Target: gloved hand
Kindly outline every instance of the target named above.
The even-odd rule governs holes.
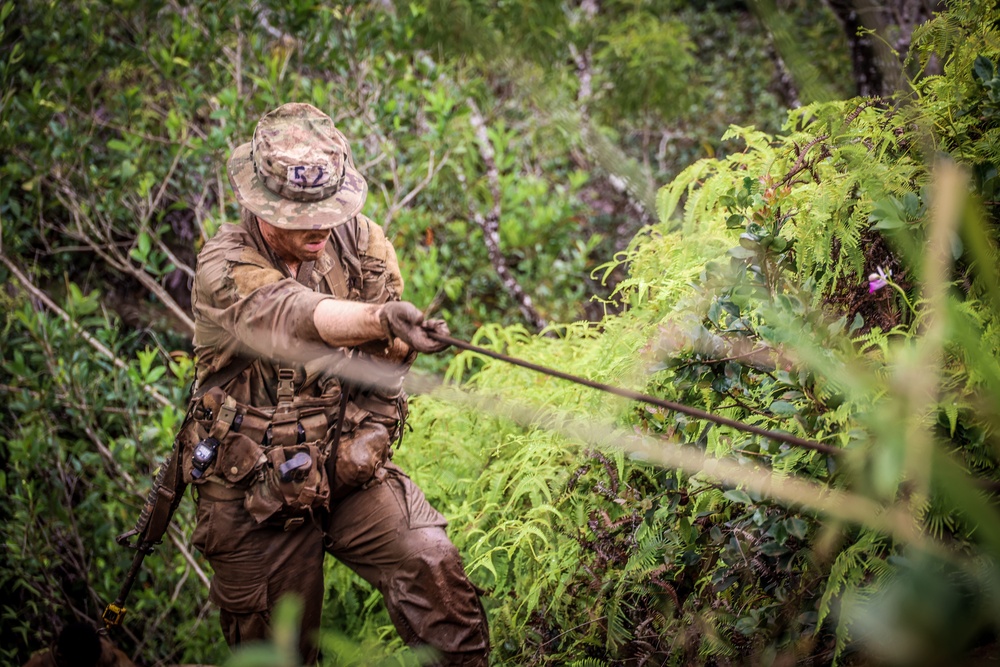
[[[449,336],[450,332],[445,321],[438,319],[425,320],[421,311],[410,302],[402,301],[392,301],[382,305],[379,310],[379,319],[389,338],[399,338],[417,352],[428,353],[438,352],[448,347],[447,343],[440,342],[429,337],[428,332]]]

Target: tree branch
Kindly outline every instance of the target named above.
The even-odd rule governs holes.
[[[787,174],[781,179],[780,184],[785,185],[789,184],[792,179],[796,175],[810,166],[806,160],[806,156],[809,150],[817,144],[829,138],[829,135],[821,135],[808,143],[802,148],[794,164]],[[828,151],[824,146],[821,155],[826,156],[830,156]]]
[[[432,182],[433,178],[437,175],[447,162],[451,152],[450,147],[441,158],[439,162],[435,164],[435,156],[433,148],[430,151],[428,159],[427,175],[418,183],[404,196],[398,202],[394,202],[389,208],[382,220],[379,221],[383,227],[387,227],[392,218],[425,188]],[[394,189],[398,192],[398,187]]]
[[[81,242],[90,246],[95,253],[115,269],[133,276],[150,292],[157,297],[190,333],[194,333],[194,322],[167,291],[145,271],[133,264],[111,241],[111,233],[107,227],[98,228],[82,210],[72,189],[63,183],[55,190],[56,196],[66,209],[72,214],[78,230],[75,236],[70,230],[66,232]],[[95,242],[95,238],[106,240],[105,244]],[[85,232],[83,228],[84,223],[92,234]]]
[[[546,322],[536,310],[530,297],[523,289],[512,274],[500,249],[499,229],[501,214],[501,190],[499,174],[495,159],[495,152],[489,139],[484,120],[473,98],[467,98],[467,104],[471,110],[470,122],[475,132],[480,154],[487,168],[487,178],[493,200],[493,206],[485,217],[474,208],[470,199],[473,218],[482,230],[491,262],[505,290],[517,302],[522,313],[531,325],[540,331],[546,326]]]
[[[171,523],[169,527],[169,533],[171,541],[191,567],[207,590],[210,586],[210,580],[184,543],[180,538],[185,536],[175,524]]]

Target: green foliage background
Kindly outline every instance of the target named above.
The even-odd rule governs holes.
[[[236,211],[221,166],[262,112],[284,101],[305,100],[327,109],[349,137],[371,188],[366,213],[383,223],[400,252],[409,300],[434,307],[458,335],[522,358],[840,447],[834,458],[600,394],[462,352],[451,361],[423,360],[422,372],[443,372],[447,386],[413,400],[412,427],[396,457],[443,512],[491,617],[495,664],[775,664],[779,662],[935,664],[992,655],[1000,526],[993,508],[1000,381],[995,237],[1000,87],[997,9],[988,3],[962,0],[917,33],[911,58],[944,65],[894,101],[847,99],[846,86],[789,113],[776,92],[768,33],[740,3],[610,2],[593,14],[584,3],[315,3],[288,3],[5,3],[0,10],[0,143],[0,250],[4,320],[0,364],[3,548],[1,554],[3,660],[21,662],[71,616],[97,618],[131,560],[112,540],[135,520],[154,464],[170,447],[191,377],[185,288],[197,248]],[[206,594],[207,564],[189,549],[193,507],[184,502],[168,542],[150,559],[132,595],[123,644],[143,665],[227,660]],[[400,645],[375,591],[331,561],[324,625],[329,664],[397,664],[420,660]],[[550,325],[542,337],[524,327],[516,301],[501,288],[475,220],[498,208],[506,262]],[[785,3],[784,27],[829,42],[836,26],[810,3]],[[820,72],[846,72],[843,54],[824,48],[811,64]],[[869,294],[868,276],[881,270],[890,284]],[[491,153],[499,175],[491,182],[486,156]]]

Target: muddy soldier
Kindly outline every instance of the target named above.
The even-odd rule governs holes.
[[[235,149],[228,163],[229,178],[241,207],[240,224],[224,224],[199,254],[193,296],[197,363],[196,402],[183,432],[185,480],[196,485],[198,504],[195,544],[215,570],[209,597],[218,605],[224,634],[230,646],[268,635],[271,606],[284,594],[296,593],[304,604],[300,649],[307,664],[317,659],[315,640],[324,595],[323,560],[326,552],[342,561],[381,591],[396,629],[408,644],[435,647],[441,665],[486,665],[489,646],[487,622],[476,591],[446,533],[444,517],[429,505],[420,489],[390,459],[392,442],[398,437],[406,408],[401,380],[418,352],[436,352],[442,349],[426,332],[448,333],[442,320],[425,320],[419,308],[400,299],[403,283],[394,251],[379,226],[360,214],[368,186],[353,164],[349,144],[327,115],[307,104],[286,104],[260,118],[250,142]]]

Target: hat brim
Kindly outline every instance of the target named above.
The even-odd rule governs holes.
[[[358,214],[363,206],[367,195],[368,186],[361,174],[349,164],[345,165],[344,183],[336,193],[325,199],[309,202],[299,202],[282,197],[270,191],[257,176],[251,159],[251,146],[249,142],[236,148],[227,163],[227,173],[237,199],[240,204],[275,227],[292,230],[331,229],[350,220]]]

